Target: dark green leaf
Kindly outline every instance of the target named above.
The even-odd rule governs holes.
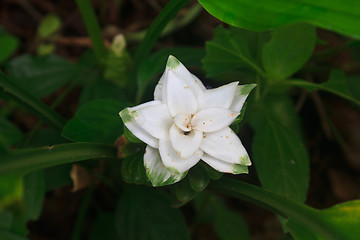
[[[5,118],[0,115],[0,146],[1,146],[5,149],[9,148],[11,145],[17,142],[21,139],[22,135],[21,131],[14,125]]]
[[[286,0],[262,0],[258,1],[246,0],[241,1],[237,0],[220,1],[216,0],[199,0],[200,4],[211,14],[217,18],[231,25],[252,30],[267,30],[292,23],[301,22],[307,22],[320,27],[357,38],[360,38],[360,25],[355,22],[360,16],[360,6],[356,0],[338,1],[319,0],[315,2],[311,0],[288,1]]]
[[[19,41],[17,37],[11,35],[5,34],[1,34],[0,32],[0,63],[1,63],[9,58],[14,52],[17,48],[19,44]]]
[[[27,240],[27,238],[23,237],[13,233],[5,231],[1,231],[0,229],[0,239],[9,240]]]
[[[108,213],[103,211],[99,211],[96,219],[91,229],[89,236],[89,240],[97,240],[101,239],[112,240],[117,240],[119,239],[115,228],[114,214],[112,213]]]
[[[283,80],[295,73],[306,63],[312,54],[315,45],[316,35],[315,27],[305,24],[294,24],[292,25],[284,26],[273,31],[271,40],[263,46],[262,61],[265,69],[268,75],[271,80]]]
[[[0,208],[1,210],[15,203],[20,201],[22,196],[23,185],[22,176],[18,174],[15,174],[3,173],[1,174],[0,175]]]
[[[135,154],[129,156],[124,159],[121,166],[121,174],[124,181],[128,183],[143,184],[150,184],[150,180],[147,177],[143,159],[144,154],[144,150],[142,150]],[[141,146],[140,144],[139,147]]]
[[[262,74],[263,72],[261,68],[259,63],[256,59],[257,57],[255,52],[251,50],[249,40],[250,40],[249,35],[242,30],[235,28],[226,29],[221,26],[215,30],[215,34],[213,39],[206,43],[206,56],[203,60],[203,65],[208,77],[224,73],[238,69],[249,69],[258,73]]]
[[[294,240],[304,240],[302,239],[311,240],[322,240],[323,238],[319,236],[316,232],[310,230],[300,222],[296,221],[292,219],[290,219],[286,221],[286,228],[291,234]]]
[[[203,162],[200,162],[201,166],[205,169],[209,177],[213,180],[217,180],[221,178],[223,174],[223,173],[217,171],[207,164]]]
[[[22,55],[12,60],[9,64],[9,78],[22,88],[25,89],[34,96],[39,98],[48,95],[60,87],[64,86],[68,81],[76,79],[77,71],[78,70],[74,64],[56,55],[51,55],[39,57],[28,55]]]
[[[0,210],[0,230],[9,230],[11,228],[12,224],[13,217],[13,213],[7,210]]]
[[[121,110],[128,106],[122,102],[117,102],[109,100],[95,100],[88,103],[81,107],[76,113],[73,119],[70,120],[65,126],[62,132],[62,135],[67,138],[74,141],[95,142],[99,142],[103,143],[114,144],[115,140],[122,135],[123,131],[123,124],[118,114]]]
[[[138,187],[131,187],[124,190],[118,202],[116,211],[115,220],[116,228],[120,238],[123,239],[150,240],[186,240],[190,239],[186,226],[179,209],[173,208],[170,205],[170,199],[162,192],[152,188]]]
[[[357,100],[360,101],[360,75],[352,75],[354,76],[349,76],[347,79],[347,83],[349,91],[350,91],[352,96]]]
[[[41,170],[37,171],[35,171],[25,175],[24,180],[24,194],[23,194],[25,209],[25,214],[28,218],[32,220],[36,220],[39,216],[41,212],[44,198],[45,194],[45,183],[44,172]]]
[[[224,211],[218,211],[215,217],[214,228],[215,226],[215,231],[220,238],[222,240],[248,240],[250,239],[250,235],[246,222],[242,216],[235,212],[227,209],[222,210]]]
[[[188,174],[191,187],[194,191],[199,192],[204,190],[208,184],[210,180],[210,178],[207,173],[203,166],[202,166],[199,164],[198,164],[192,168]]]
[[[192,188],[189,178],[184,178],[184,179],[174,185],[174,190],[176,198],[178,199],[179,203],[177,206],[181,206],[185,204],[193,199],[196,193]]]
[[[309,161],[305,147],[303,144],[298,132],[293,128],[289,127],[297,123],[290,119],[289,123],[281,118],[287,118],[286,112],[282,109],[278,112],[273,112],[264,106],[258,110],[253,118],[254,120],[252,124],[255,130],[255,135],[253,145],[253,159],[261,182],[264,187],[275,192],[279,193],[292,199],[301,202],[305,201],[309,182]],[[276,104],[269,99],[268,104],[272,105]],[[281,105],[277,106],[275,105],[277,109]],[[291,114],[291,109],[289,109]]]

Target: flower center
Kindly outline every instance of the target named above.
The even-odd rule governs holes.
[[[191,120],[193,115],[189,116],[188,116],[184,114],[177,114],[174,118],[174,122],[177,127],[183,131],[184,135],[188,135],[192,129],[191,126]]]

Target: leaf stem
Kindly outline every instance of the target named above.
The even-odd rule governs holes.
[[[2,89],[3,92],[8,93],[12,97],[20,104],[22,105],[30,111],[34,113],[41,119],[45,122],[53,126],[59,130],[61,130],[65,124],[65,120],[48,106],[34,97],[16,84],[8,80],[6,75],[0,71],[0,90]]]
[[[5,173],[16,172],[27,173],[36,170],[68,163],[99,158],[106,159],[117,159],[116,154],[116,148],[112,146],[103,144],[93,143],[69,143],[63,144],[36,148],[32,148],[12,151],[5,155],[1,156],[0,163],[0,175]]]
[[[99,63],[103,63],[105,57],[107,52],[104,43],[103,38],[99,24],[93,8],[90,2],[90,0],[76,0],[77,5],[81,13],[84,22],[88,33],[91,39],[94,49],[95,54]]]
[[[339,236],[335,229],[321,218],[320,211],[312,208],[303,204],[298,203],[278,194],[274,193],[262,188],[233,179],[224,177],[220,180],[211,182],[208,188],[246,201],[251,202],[266,208],[286,218],[293,219],[298,221],[305,225],[310,229],[316,232],[327,239],[335,240],[341,240],[336,236]]]

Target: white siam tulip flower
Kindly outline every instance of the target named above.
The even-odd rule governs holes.
[[[188,170],[201,160],[205,162],[217,171],[236,174],[247,173],[247,166],[251,165],[249,157],[238,136],[233,132],[229,126],[238,116],[247,97],[256,84],[240,85],[238,81],[213,89],[207,90],[199,79],[193,75],[174,57],[170,55],[167,62],[166,68],[154,91],[154,100],[140,105],[122,110],[120,115],[126,127],[138,138],[147,144],[144,159],[147,176],[155,187],[174,183],[182,179],[186,174]]]

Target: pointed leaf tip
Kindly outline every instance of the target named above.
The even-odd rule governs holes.
[[[180,61],[178,59],[171,55],[170,54],[167,62],[167,65],[166,66],[171,69],[175,69],[180,65]]]

